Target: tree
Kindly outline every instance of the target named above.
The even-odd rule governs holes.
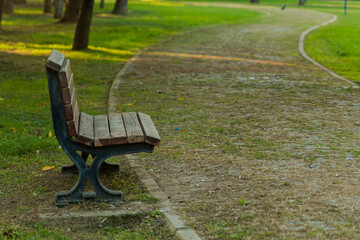
[[[54,18],[59,19],[61,19],[63,16],[63,10],[64,0],[55,0],[54,3]]]
[[[307,0],[299,0],[299,4],[300,6],[304,6],[306,1]]]
[[[61,22],[77,22],[79,17],[79,13],[81,4],[81,0],[69,0],[66,5],[66,8],[64,16],[61,20]]]
[[[127,4],[128,6],[128,0],[116,0],[116,2],[112,13],[118,15],[126,15],[128,10]]]
[[[51,0],[44,0],[44,13],[51,13]]]
[[[102,0],[100,2],[100,8],[104,8],[105,2],[106,1]]]
[[[250,3],[259,3],[259,0],[250,0]]]
[[[14,4],[26,4],[26,0],[14,0]]]
[[[88,46],[90,30],[94,0],[82,0],[81,5],[79,17],[76,28],[73,44],[72,50],[84,50],[88,48]]]
[[[5,0],[0,0],[0,31],[1,29],[1,22],[4,9]]]
[[[5,0],[4,12],[5,14],[9,14],[10,15],[14,13],[13,0]]]

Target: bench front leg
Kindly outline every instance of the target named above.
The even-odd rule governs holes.
[[[122,202],[123,200],[123,193],[120,191],[113,191],[107,188],[102,184],[100,179],[99,174],[103,167],[102,165],[106,163],[105,160],[109,157],[106,155],[96,155],[90,168],[88,172],[88,176],[96,193],[96,197],[98,201],[104,201],[113,203],[118,202]]]

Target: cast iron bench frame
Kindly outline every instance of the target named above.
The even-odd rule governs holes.
[[[151,119],[148,115],[141,113],[128,113],[109,115],[90,116],[84,113],[80,113],[77,103],[73,77],[70,66],[70,61],[65,59],[65,55],[55,50],[53,50],[46,63],[46,71],[48,82],[54,131],[59,142],[63,150],[73,162],[77,169],[79,174],[79,178],[76,184],[69,192],[57,192],[55,202],[57,207],[62,207],[74,203],[85,201],[84,199],[95,198],[99,201],[114,202],[121,202],[124,194],[120,191],[113,191],[105,187],[101,182],[99,176],[100,169],[105,160],[113,156],[143,152],[153,153],[154,146],[159,144],[160,138]],[[97,126],[95,121],[100,118],[105,121],[109,128],[108,132],[111,136],[103,138],[100,137],[96,138],[97,131],[102,131],[103,126]],[[89,123],[83,122],[89,118],[94,120],[92,139],[88,134],[81,134],[82,128],[86,131]],[[88,181],[90,181],[95,191],[96,192],[83,192]],[[94,157],[93,162],[89,168],[86,164],[86,159],[90,153]],[[116,125],[122,122],[122,127],[111,125],[110,119],[114,120]],[[139,127],[140,127],[143,134],[139,133]]]

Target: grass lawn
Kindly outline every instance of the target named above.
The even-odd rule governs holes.
[[[347,13],[347,16],[345,16],[342,8],[321,8],[317,7],[313,9],[317,10],[327,12],[337,15],[338,19],[336,22],[319,29],[310,34],[307,38],[305,44],[305,49],[309,55],[314,59],[338,74],[355,82],[360,83],[359,71],[360,67],[360,48],[358,40],[360,36],[359,34],[360,24],[360,3],[355,3],[351,2],[350,8]]]
[[[154,225],[156,213],[151,212],[147,215],[137,216],[128,220],[118,219],[100,224],[105,219],[62,221],[45,221],[37,219],[39,206],[53,207],[55,192],[69,189],[76,181],[76,177],[65,177],[60,174],[60,165],[71,163],[60,148],[53,132],[44,63],[53,48],[63,52],[71,59],[81,111],[93,114],[105,113],[108,89],[117,72],[132,55],[140,49],[182,31],[208,25],[226,23],[239,23],[259,20],[263,14],[250,10],[228,9],[222,8],[186,6],[179,3],[171,3],[132,1],[129,4],[130,13],[126,17],[110,15],[114,3],[108,0],[104,9],[99,8],[99,2],[95,3],[89,50],[81,52],[70,52],[75,24],[59,24],[49,15],[42,15],[42,1],[35,2],[29,0],[27,5],[16,6],[14,16],[4,16],[2,26],[4,31],[0,33],[0,160],[1,164],[0,173],[1,184],[0,189],[0,238],[18,237],[24,239],[77,239],[81,236],[87,239],[145,239],[158,238],[168,239],[169,235],[162,225]],[[103,181],[113,188],[123,190],[127,196],[125,201],[142,200],[146,202],[153,201],[129,171],[120,176],[113,176]],[[47,165],[56,167],[55,170],[45,172],[41,169]]]

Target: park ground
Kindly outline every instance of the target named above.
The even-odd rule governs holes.
[[[115,24],[119,19],[99,11],[94,25],[106,24],[107,29],[93,27],[94,32],[100,35],[106,31],[110,34],[104,43],[94,34],[92,41],[96,44],[84,53],[70,52],[72,26],[57,25],[47,16],[41,16],[38,8],[20,8],[23,19],[9,18],[7,30],[1,37],[1,56],[0,103],[4,111],[1,116],[1,202],[0,226],[2,238],[16,236],[21,238],[76,239],[83,237],[87,239],[169,239],[173,237],[160,221],[161,213],[156,207],[156,199],[152,198],[123,159],[115,159],[125,166],[119,175],[105,176],[103,180],[107,186],[125,190],[127,197],[124,204],[116,207],[120,209],[135,203],[154,206],[148,213],[120,218],[73,219],[48,221],[37,218],[42,211],[58,212],[53,205],[54,194],[59,191],[69,189],[76,180],[74,176],[61,176],[59,167],[68,161],[53,136],[44,71],[44,61],[52,48],[59,48],[72,60],[73,70],[79,81],[78,91],[80,107],[90,113],[102,113],[106,108],[106,97],[110,84],[116,73],[131,55],[144,46],[155,44],[142,52],[123,77],[123,82],[118,91],[116,112],[135,111],[151,114],[162,138],[162,143],[153,154],[138,154],[135,160],[148,171],[167,195],[183,219],[204,239],[252,239],[267,238],[349,239],[358,238],[359,213],[357,187],[359,179],[358,117],[360,92],[323,72],[300,57],[297,49],[300,32],[332,18],[328,13],[342,14],[336,4],[325,9],[323,13],[290,7],[281,12],[275,1],[270,7],[235,4],[218,6],[191,6],[195,3],[135,2],[133,12],[123,30],[148,25],[149,31],[142,41],[129,41],[141,36],[137,31],[129,32],[130,37],[122,42],[110,42],[111,37],[116,36],[108,20]],[[349,54],[352,37],[341,45],[339,40],[330,36],[340,30],[335,27],[357,19],[350,16],[350,20],[343,18],[327,29],[335,29],[330,33],[318,31],[308,37],[310,44],[304,46],[313,57],[347,77],[356,81],[356,58]],[[70,211],[93,209],[110,209],[111,205],[90,203],[69,207]],[[31,32],[24,32],[17,24],[23,27],[29,24],[26,17],[33,14],[39,16],[31,31],[39,35],[36,43]],[[171,15],[163,26],[160,17],[166,18],[165,10],[176,12],[185,24],[181,27]],[[348,68],[332,58],[329,52],[354,64]],[[201,12],[196,26],[185,12],[190,10],[194,13]],[[187,29],[193,29],[158,43],[154,42]],[[56,166],[55,170],[41,171],[45,165]],[[315,4],[313,10],[326,8]],[[60,44],[59,36],[63,37],[66,44]],[[338,48],[331,52],[334,43]]]

